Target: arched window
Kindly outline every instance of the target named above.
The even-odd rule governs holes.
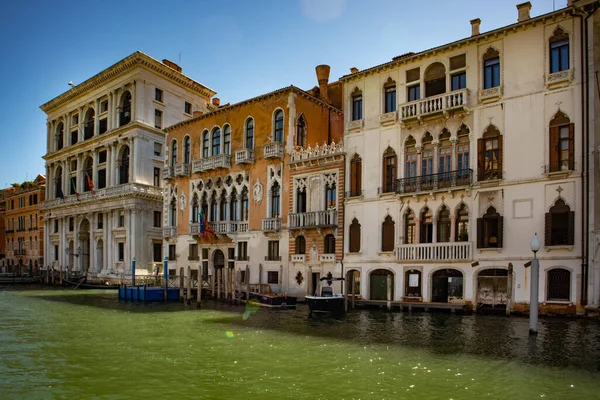
[[[95,113],[94,109],[91,108],[87,110],[87,111],[84,118],[84,140],[90,139],[94,136],[95,124]]]
[[[132,98],[130,92],[126,91],[121,98],[120,110],[119,115],[119,126],[123,126],[131,122],[131,108]]]
[[[206,158],[210,156],[209,152],[210,148],[210,135],[208,131],[204,131],[202,137],[202,154],[203,158]]]
[[[62,178],[62,167],[59,166],[56,170],[55,175],[54,181],[55,183],[55,188],[54,192],[55,198],[64,198],[64,194],[62,188],[63,179]]]
[[[392,218],[392,217],[388,215],[382,224],[382,249],[381,247],[382,252],[394,251],[395,235],[395,223]]]
[[[457,210],[456,221],[456,232],[455,234],[456,240],[461,242],[469,240],[469,214],[465,204],[461,204],[460,208]]]
[[[217,127],[213,129],[212,134],[212,157],[220,154],[221,131],[219,127]]]
[[[452,144],[450,140],[450,133],[445,127],[439,137],[438,158],[438,173],[442,174],[438,176],[438,187],[448,187],[451,183],[451,177],[450,173],[452,170],[452,164],[451,160],[452,156]]]
[[[478,140],[478,181],[501,179],[502,177],[502,157],[503,139],[498,129],[493,125],[489,125],[485,131],[482,138]]]
[[[271,190],[271,214],[270,218],[280,218],[280,213],[281,209],[280,202],[280,187],[279,183],[276,182],[272,185]]]
[[[469,147],[470,147],[469,138],[469,129],[463,124],[459,129],[457,133],[458,141],[456,149],[457,164],[458,178],[470,178],[470,171],[467,171],[470,169],[469,156],[470,152]],[[467,184],[471,183],[469,181]]]
[[[307,146],[306,123],[305,119],[303,114],[298,118],[296,126],[296,146],[305,147]]]
[[[191,217],[191,219],[192,223],[198,223],[199,221],[199,206],[198,195],[195,193],[192,200]]]
[[[571,283],[571,274],[569,270],[561,268],[555,268],[547,271],[547,301],[570,301]]]
[[[450,218],[450,212],[448,208],[444,205],[440,211],[438,215],[437,224],[437,242],[450,242],[450,231],[451,227]]]
[[[307,212],[307,195],[306,190],[307,189],[298,187],[296,190],[296,213],[303,213]]]
[[[274,120],[274,124],[273,141],[276,142],[283,143],[284,125],[284,115],[282,110],[277,110],[275,114]]]
[[[241,199],[242,203],[242,216],[241,214],[242,221],[248,221],[249,213],[249,201],[248,190],[245,186],[242,191],[242,195]]]
[[[83,166],[83,172],[82,170],[83,175],[82,177],[84,185],[84,192],[88,192],[90,191],[93,184],[92,178],[93,172],[93,163],[92,158],[87,158],[84,163]]]
[[[227,221],[227,195],[225,191],[226,190],[222,190],[220,198],[219,207],[220,221]]]
[[[349,253],[356,253],[360,252],[361,242],[361,226],[357,219],[354,218],[349,228]]]
[[[124,184],[129,182],[129,158],[130,152],[129,147],[125,146],[122,151],[120,160],[119,164],[119,183]]]
[[[325,236],[324,241],[324,253],[327,254],[335,254],[335,237],[331,234],[329,234]]]
[[[231,149],[231,126],[227,124],[224,128],[223,139],[223,154],[228,155],[230,155]]]
[[[191,138],[187,135],[184,139],[184,150],[183,159],[184,157],[183,163],[186,164],[190,164],[191,160]]]
[[[57,126],[55,135],[56,141],[56,149],[57,151],[62,149],[64,145],[64,125],[61,121]]]
[[[433,237],[433,218],[432,213],[429,207],[425,207],[421,213],[420,228],[420,243],[432,243]]]
[[[217,202],[216,192],[213,192],[211,197],[210,206],[210,222],[213,222],[218,221],[218,200]]]
[[[170,213],[169,217],[170,221],[170,226],[174,227],[177,226],[177,202],[176,198],[172,198],[170,204],[170,208],[169,213]]]
[[[404,244],[416,244],[416,227],[415,223],[414,212],[409,209],[405,214],[405,237]]]
[[[385,151],[383,155],[383,179],[382,177],[383,184],[382,193],[386,193],[393,192],[395,188],[396,171],[397,157],[395,151],[389,146]]]
[[[357,88],[355,88],[351,95],[352,101],[352,112],[351,116],[353,121],[360,120],[362,120],[362,92]]]
[[[359,155],[355,153],[351,160],[350,165],[350,170],[351,174],[350,179],[350,196],[353,197],[362,195],[362,160]]]
[[[306,252],[306,244],[304,236],[297,236],[295,239],[295,254],[305,254]]]
[[[178,150],[177,141],[175,140],[173,140],[171,144],[171,155],[170,153],[171,159],[170,166],[173,167],[177,165],[177,156]]]
[[[432,135],[427,131],[422,140],[421,163],[421,179],[420,177],[421,184],[421,190],[430,190],[433,188],[434,182],[433,160],[434,156],[433,145],[433,139]]]
[[[553,36],[549,39],[550,55],[550,73],[554,73],[567,70],[569,69],[569,35],[560,28],[555,29]]]
[[[575,215],[574,211],[571,211],[569,206],[565,203],[563,199],[559,198],[545,215],[545,246],[568,245],[574,245],[575,227]]]
[[[568,171],[574,170],[574,125],[566,115],[559,110],[551,120],[549,129],[550,133],[549,158],[550,163],[549,168],[549,172]]]
[[[334,209],[337,207],[337,189],[335,181],[330,183],[326,184],[325,191],[325,210],[329,210]]]
[[[396,82],[389,77],[384,86],[384,113],[396,112]]]
[[[483,57],[483,70],[484,89],[488,89],[500,86],[500,61],[499,52],[491,47],[486,51]]]
[[[232,221],[238,221],[239,219],[238,204],[239,204],[238,199],[238,195],[236,189],[234,188],[231,193],[230,196],[230,202],[229,219]]]
[[[251,150],[254,149],[254,122],[253,118],[249,118],[246,122],[245,131],[245,144],[246,148]]]
[[[490,206],[482,218],[477,218],[477,248],[501,248],[503,245],[503,219],[493,206]]]
[[[205,192],[202,197],[200,202],[200,206],[202,213],[202,218],[207,219],[209,218],[209,212],[207,195]]]
[[[435,96],[446,92],[446,69],[444,65],[439,62],[435,62],[427,67],[424,74],[425,88],[425,97]]]

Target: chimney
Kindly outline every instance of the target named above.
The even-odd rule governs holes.
[[[220,106],[220,99],[215,97],[212,100],[212,105],[218,107]]]
[[[167,59],[163,59],[162,62],[165,65],[181,73],[182,72],[182,68],[180,66],[173,62]]]
[[[532,6],[530,2],[529,1],[524,3],[516,5],[518,12],[518,22],[522,22],[530,19],[530,11]]]
[[[567,0],[567,7],[569,7],[573,6],[573,3],[577,0]]]
[[[478,18],[477,18],[470,21],[472,29],[472,36],[476,36],[480,34],[480,26],[481,20]]]
[[[315,68],[319,85],[320,96],[324,101],[328,101],[328,83],[330,72],[330,66],[326,65],[319,65]]]
[[[351,67],[350,70],[351,74],[354,74],[359,72],[359,69],[355,67]]]
[[[194,118],[202,116],[205,113],[202,111],[193,111],[193,116]]]

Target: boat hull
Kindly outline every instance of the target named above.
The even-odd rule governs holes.
[[[344,297],[326,297],[306,296],[305,300],[309,307],[311,313],[327,313],[335,315],[341,315],[345,313]]]
[[[250,293],[250,300],[254,300],[259,303],[261,307],[276,308],[296,308],[297,298],[293,296],[283,296],[285,295],[277,296],[273,296],[257,293]]]

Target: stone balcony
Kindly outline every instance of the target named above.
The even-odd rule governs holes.
[[[177,164],[174,168],[174,172],[175,176],[189,176],[191,171],[191,166],[188,162],[184,164]]]
[[[163,238],[172,238],[177,236],[177,228],[178,227],[174,226],[163,227]]]
[[[328,211],[323,211],[299,213],[293,213],[288,215],[288,225],[289,229],[302,229],[309,228],[330,227],[334,227],[338,225],[338,214],[337,210],[326,210]]]
[[[214,232],[218,234],[231,234],[247,232],[248,230],[248,221],[214,221],[216,222],[211,222]]]
[[[467,261],[472,260],[472,242],[445,242],[443,243],[433,243],[411,244],[406,244],[398,246],[397,251],[397,259],[400,261],[438,262],[445,261]]]
[[[502,86],[498,86],[490,88],[487,89],[483,89],[479,91],[479,98],[480,102],[489,102],[497,100],[498,100],[501,96],[502,98],[503,90]]]
[[[379,121],[381,125],[385,125],[392,124],[397,121],[397,112],[395,111],[394,111],[382,114],[379,115]]]
[[[460,109],[467,109],[469,102],[469,93],[468,89],[461,89],[449,93],[445,93],[440,95],[428,97],[424,99],[413,101],[402,105],[400,109],[400,118],[404,121],[415,119],[421,120],[423,117],[438,114],[446,114],[450,111]]]
[[[446,191],[457,188],[471,186],[473,173],[471,169],[462,170],[405,178],[396,180],[392,189],[398,194],[411,194],[421,192],[427,192]]]
[[[189,225],[189,234],[192,235],[199,235],[200,233],[200,224],[196,222],[191,222]]]
[[[282,222],[281,218],[265,218],[267,219],[262,219],[262,231],[265,232],[277,232],[281,230],[281,222]]]
[[[192,173],[197,173],[212,170],[223,168],[231,168],[231,159],[230,155],[226,154],[220,154],[218,155],[209,157],[198,160],[193,161],[192,166]]]
[[[175,176],[175,167],[171,166],[167,166],[169,167],[165,167],[162,172],[162,179],[166,180],[171,179],[173,179]]]
[[[344,149],[343,140],[336,144],[333,140],[329,145],[325,143],[321,146],[317,144],[314,149],[309,146],[306,148],[301,148],[292,152],[290,156],[290,164],[297,164],[305,162],[307,166],[318,164],[312,161],[317,161],[321,159],[335,159],[336,156],[342,156],[344,154]]]
[[[254,150],[250,149],[244,149],[235,152],[235,164],[249,164],[254,163]]]
[[[574,79],[574,70],[572,69],[565,70],[546,74],[545,78],[545,82],[548,87],[563,83],[567,83]]]
[[[269,143],[264,146],[264,157],[265,159],[272,158],[283,158],[284,154],[284,148],[282,143],[278,142],[271,142],[273,143]]]
[[[291,257],[291,262],[305,262],[306,258],[305,254],[292,254]]]
[[[336,261],[336,256],[333,252],[332,254],[323,254],[319,255],[319,260],[320,262],[324,262],[335,263]]]
[[[364,119],[360,119],[356,120],[349,121],[346,123],[346,127],[347,131],[354,131],[362,129],[364,125]]]

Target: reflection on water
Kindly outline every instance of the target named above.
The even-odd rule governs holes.
[[[590,320],[542,319],[537,337],[529,337],[527,318],[370,311],[351,312],[345,319],[309,318],[307,309],[301,306],[296,310],[248,310],[244,307],[205,302],[201,311],[178,304],[144,306],[117,302],[117,293],[108,291],[30,290],[0,290],[0,394],[0,398],[97,398],[116,399],[165,397],[170,398],[316,399],[363,398],[450,399],[526,399],[530,398],[583,399],[600,398],[597,391],[600,374],[600,323]]]

